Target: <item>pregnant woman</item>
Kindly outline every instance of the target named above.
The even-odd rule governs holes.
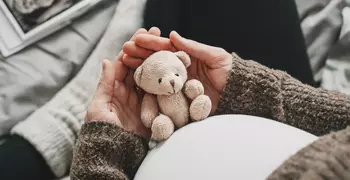
[[[304,84],[281,71],[270,69],[256,62],[243,60],[236,54],[231,54],[220,48],[210,46],[186,39],[175,32],[171,32],[170,39],[161,37],[159,29],[153,28],[148,31],[140,29],[125,46],[113,64],[107,60],[103,61],[103,74],[86,117],[86,121],[82,128],[75,148],[71,173],[72,179],[221,179],[349,179],[350,162],[350,129],[346,129],[350,119],[350,99],[346,95],[314,88]],[[212,117],[198,123],[191,124],[179,130],[165,143],[160,144],[147,155],[148,151],[147,141],[151,132],[142,125],[140,118],[140,106],[132,76],[132,70],[139,66],[152,52],[160,50],[185,51],[192,57],[192,64],[188,70],[189,75],[201,81],[204,85],[206,94],[211,98],[213,104]],[[243,114],[252,116],[230,116],[226,114]],[[255,117],[257,116],[271,119],[279,122]],[[318,138],[303,131],[322,137]],[[304,130],[293,129],[291,126]]]

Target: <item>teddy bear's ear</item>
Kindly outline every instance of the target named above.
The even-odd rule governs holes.
[[[179,52],[175,52],[175,55],[182,61],[186,68],[190,66],[191,64],[191,60],[188,54],[183,51],[177,51]]]
[[[141,80],[143,69],[142,65],[138,67],[134,73],[134,79],[137,85],[140,86],[141,82]]]

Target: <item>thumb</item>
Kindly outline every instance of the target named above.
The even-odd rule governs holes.
[[[214,65],[215,63],[215,58],[216,58],[223,55],[223,53],[227,53],[224,49],[212,46],[207,45],[191,40],[181,37],[176,31],[172,31],[170,34],[170,39],[175,48],[179,50],[184,51],[191,56],[196,58],[204,63],[209,66]]]
[[[115,75],[115,71],[112,64],[109,60],[103,60],[102,63],[102,74],[95,93],[94,100],[99,102],[106,103],[111,101],[112,99],[113,92],[115,80],[114,81]]]

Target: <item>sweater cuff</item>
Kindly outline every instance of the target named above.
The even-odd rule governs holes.
[[[83,125],[80,132],[78,142],[75,148],[74,153],[73,161],[71,169],[71,176],[85,179],[90,173],[88,167],[96,167],[94,174],[104,174],[113,177],[118,177],[117,171],[123,172],[129,179],[133,179],[133,178],[146,155],[148,151],[147,141],[143,138],[131,132],[126,131],[119,127],[118,125],[106,122],[98,121],[92,121]],[[110,168],[106,166],[111,166],[117,170],[113,172],[105,171]],[[91,154],[95,154],[97,155],[91,158]],[[103,171],[105,172],[98,172]]]
[[[232,53],[233,60],[232,64],[232,68],[229,73],[226,86],[221,96],[220,102],[219,102],[216,114],[241,114],[250,115],[274,119],[283,119],[284,114],[283,107],[283,99],[281,91],[281,80],[283,76],[283,72],[271,69],[261,65],[258,63],[251,60],[242,60],[236,53]]]
[[[121,128],[117,125],[109,122],[94,121],[84,124],[82,127],[80,137],[83,137],[83,139],[98,142],[105,141],[106,145],[104,149],[108,149],[107,143],[111,143],[109,148],[114,150],[115,154],[112,156],[119,161],[116,163],[129,175],[134,175],[138,169],[142,162],[148,151],[148,147],[147,140],[140,136],[132,132],[127,131]],[[88,139],[85,138],[88,137]]]
[[[56,177],[61,177],[66,174],[69,169],[72,157],[72,151],[75,141],[76,134],[71,131],[67,126],[67,124],[61,122],[46,111],[41,109],[34,112],[29,118],[22,122],[18,124],[12,129],[11,133],[18,135],[22,137],[32,144],[37,150],[43,156],[46,161],[46,163],[50,166]]]

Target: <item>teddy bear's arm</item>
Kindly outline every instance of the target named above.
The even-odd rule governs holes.
[[[195,79],[193,79],[188,81],[187,81],[184,86],[184,92],[187,97],[192,100],[193,100],[200,95],[203,95],[204,93],[204,88],[201,82]]]
[[[204,89],[203,84],[199,81],[195,79],[194,79],[187,81],[184,86],[184,92],[187,97],[192,100],[191,104],[190,105],[190,116],[192,120],[197,121],[202,120],[208,117],[211,111],[212,106],[210,98],[206,95],[204,95]]]
[[[151,128],[153,121],[159,114],[159,111],[158,104],[156,96],[148,93],[146,93],[143,98],[141,106],[141,120],[143,123],[147,128]]]

